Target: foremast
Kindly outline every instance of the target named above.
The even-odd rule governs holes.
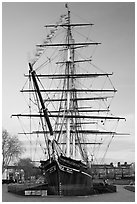
[[[75,90],[75,84],[74,82],[75,80],[73,76],[77,75],[76,74],[75,67],[75,57],[74,59],[75,51],[75,42],[72,35],[71,28],[72,26],[70,18],[70,11],[68,6],[66,3],[67,12],[68,10],[67,23],[67,34],[66,41],[67,51],[66,70],[67,83],[66,100],[66,124],[66,156],[69,157],[71,156],[74,159],[76,159],[75,151],[76,141],[77,128],[76,124],[78,123],[78,119],[76,118],[75,117],[75,122],[71,120],[73,120],[73,114],[76,115],[78,115],[75,113],[79,110],[78,109],[76,102],[77,94],[76,96],[76,91],[71,91],[74,90]],[[72,151],[71,148],[71,143],[72,145]],[[77,24],[74,25],[77,26]],[[70,133],[73,132],[73,134]],[[84,155],[82,156],[84,157]],[[86,158],[82,158],[84,159]]]
[[[71,69],[72,57],[72,50],[70,44],[71,42],[72,44],[72,37],[70,23],[70,11],[68,7],[67,6],[68,12],[68,19],[67,36],[66,40],[67,42],[67,56],[66,67],[67,83],[67,89],[68,91],[66,92],[67,104],[67,115],[69,116],[71,114],[70,107],[70,102],[71,94],[70,90],[71,88],[71,84],[70,77],[69,77],[71,73]],[[69,157],[70,157],[70,122],[71,118],[67,117],[66,120],[67,127],[65,128],[67,128],[66,139],[66,156]],[[75,146],[73,146],[73,157],[75,156],[74,153],[75,149],[74,151]],[[75,145],[74,140],[75,142],[75,138],[73,141],[73,145]]]
[[[76,139],[79,146],[79,149],[81,153],[83,160],[87,162],[89,160],[88,159],[87,155],[85,155],[79,143],[78,131],[76,123],[77,124],[81,122],[79,118],[75,117],[74,119],[73,116],[77,116],[79,115],[78,112],[77,95],[75,84],[75,77],[72,76],[77,76],[75,68],[75,63],[84,62],[87,60],[80,60],[76,61],[75,58],[75,51],[76,45],[75,40],[74,40],[72,35],[71,28],[74,26],[85,26],[85,24],[77,25],[79,24],[71,24],[70,13],[70,11],[68,6],[66,3],[67,13],[67,33],[66,42],[67,52],[66,67],[66,71],[65,73],[67,78],[66,103],[66,155],[67,157],[71,157],[74,159],[76,159]],[[86,24],[86,26],[88,25],[92,25],[90,24]],[[63,63],[61,62],[60,62],[58,63]],[[73,131],[73,135],[72,133]]]

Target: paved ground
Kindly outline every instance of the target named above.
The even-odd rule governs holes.
[[[7,186],[8,185],[4,184],[2,186],[2,201],[5,202],[135,202],[135,193],[127,190],[122,187],[124,186],[117,186],[117,192],[115,193],[111,193],[96,195],[88,196],[84,196],[66,197],[51,196],[43,197],[33,197],[21,196],[17,195],[7,192]]]

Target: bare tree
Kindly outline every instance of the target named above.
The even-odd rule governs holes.
[[[3,173],[5,169],[10,163],[12,161],[16,158],[18,158],[24,150],[23,147],[22,142],[16,137],[18,136],[12,136],[6,131],[8,130],[3,129],[2,132],[2,154],[3,158],[2,165],[2,171]]]

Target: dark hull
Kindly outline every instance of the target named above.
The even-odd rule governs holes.
[[[61,156],[56,160],[52,160],[51,163],[49,160],[45,161],[41,161],[41,167],[48,183],[48,194],[63,195],[88,195],[93,193],[93,186],[92,177],[90,172],[86,165],[83,164],[79,161],[73,160],[69,158]]]

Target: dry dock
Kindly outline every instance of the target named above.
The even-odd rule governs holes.
[[[2,185],[2,201],[5,202],[135,202],[135,192],[129,191],[125,189],[124,190],[124,186],[120,185],[117,186],[117,192],[115,193],[110,193],[95,195],[88,196],[64,197],[53,196],[41,197],[36,196],[32,197],[22,196],[17,195],[7,192],[7,184],[3,184],[5,185]]]

